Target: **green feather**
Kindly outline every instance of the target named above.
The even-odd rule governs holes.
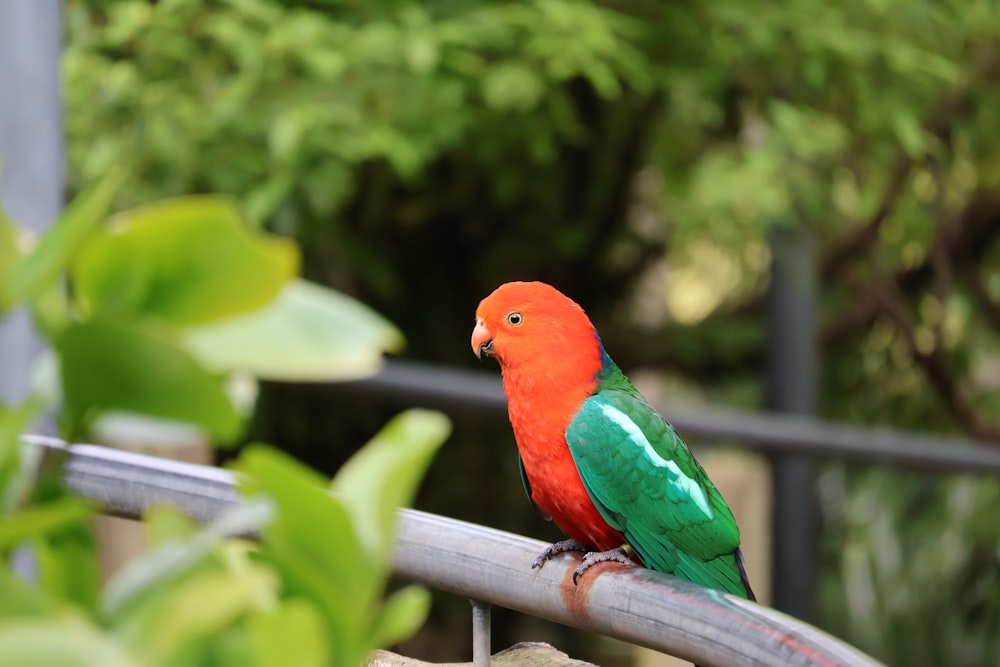
[[[605,377],[591,398],[587,399],[567,428],[567,442],[588,493],[605,520],[622,534],[650,568],[731,593],[746,596],[735,552],[739,545],[739,530],[728,506],[674,429],[642,398],[617,367],[607,359]]]

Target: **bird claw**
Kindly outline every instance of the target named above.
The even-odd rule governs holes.
[[[575,570],[573,574],[573,582],[575,586],[579,578],[589,569],[596,564],[604,562],[614,562],[629,566],[637,566],[637,563],[629,557],[629,552],[624,546],[601,552],[589,552],[585,554],[579,565]]]
[[[558,554],[575,551],[577,552],[588,553],[588,547],[573,539],[565,539],[551,545],[538,554],[532,565],[532,569],[536,569],[541,567],[549,560]]]

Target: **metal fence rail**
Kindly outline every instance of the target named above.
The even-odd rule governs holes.
[[[641,568],[585,576],[578,587],[571,580],[576,561],[567,556],[554,559],[537,571],[530,565],[544,543],[508,533],[413,510],[401,510],[393,564],[395,575],[431,587],[620,639],[712,666],[783,666],[820,667],[877,665],[873,659],[819,630],[776,611]],[[163,459],[90,445],[67,445],[56,439],[27,436],[26,444],[47,454],[66,457],[62,468],[65,481],[77,493],[98,502],[104,512],[133,519],[155,504],[167,502],[203,523],[239,502],[230,473],[221,469]]]
[[[803,454],[813,457],[838,458],[872,464],[884,464],[939,473],[958,472],[974,474],[1000,474],[1000,443],[973,443],[967,440],[870,428],[857,428],[805,417],[701,407],[653,404],[686,438],[733,441],[766,454]],[[497,375],[449,368],[409,361],[389,360],[381,373],[373,378],[327,386],[329,391],[401,399],[408,405],[421,404],[452,408],[473,408],[505,413],[506,403]]]

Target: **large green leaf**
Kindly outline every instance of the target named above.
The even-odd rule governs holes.
[[[54,342],[59,356],[66,411],[73,425],[84,425],[102,412],[118,410],[197,424],[222,444],[231,441],[239,434],[242,422],[226,394],[221,380],[205,371],[190,355],[156,333],[152,328],[129,327],[113,322],[93,321],[70,325]]]
[[[52,285],[67,267],[84,242],[104,220],[109,207],[122,179],[121,173],[116,171],[108,174],[95,188],[80,195],[66,208],[60,217],[42,237],[32,252],[20,257],[10,271],[8,289],[3,289],[4,281],[0,278],[0,312],[14,304],[31,298]]]
[[[80,304],[85,314],[108,313],[130,316],[157,316],[185,325],[204,323],[253,310],[271,301],[298,269],[298,248],[288,239],[250,231],[230,199],[217,196],[190,196],[156,203],[114,216],[106,232],[93,240],[83,249],[73,267],[73,279]]]
[[[381,567],[386,567],[390,557],[397,509],[411,503],[426,469],[437,450],[449,435],[451,428],[448,418],[440,412],[414,409],[397,415],[363,448],[350,459],[338,472],[331,485],[351,512],[362,541]]]
[[[356,300],[332,290],[300,280],[289,282],[273,302],[255,312],[188,329],[184,335],[185,344],[207,367],[220,371],[244,370],[264,379],[291,381],[324,381],[349,379],[371,375],[380,368],[383,351],[397,351],[402,345],[402,336],[390,323]]]
[[[275,504],[276,517],[263,531],[262,552],[281,572],[286,595],[313,600],[326,622],[330,645],[338,657],[353,655],[353,648],[365,636],[371,608],[381,590],[382,581],[375,562],[359,541],[356,533],[360,528],[353,523],[344,503],[329,492],[322,477],[281,452],[260,445],[247,448],[235,465],[241,473],[241,492],[254,496],[263,495]]]
[[[285,556],[304,566],[309,563],[325,571],[323,584],[313,592],[318,597],[331,592],[334,598],[323,600],[328,604],[341,605],[340,596],[360,601],[365,596],[375,573],[357,538],[348,513],[340,499],[334,497],[328,492],[324,478],[287,455],[268,447],[255,445],[248,448],[236,463],[236,468],[244,474],[240,479],[240,492],[253,496],[262,496],[275,503],[276,517],[263,531],[265,544],[281,558]],[[304,578],[312,575],[312,571],[303,571]],[[323,526],[323,531],[316,531],[317,526]]]

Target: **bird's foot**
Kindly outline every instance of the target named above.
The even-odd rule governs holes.
[[[634,567],[639,565],[631,559],[632,551],[631,547],[627,545],[622,545],[624,546],[601,552],[587,552],[575,570],[573,576],[573,583],[577,584],[578,579],[589,569],[596,564],[606,562],[612,562]]]
[[[541,567],[549,560],[560,553],[573,552],[577,552],[588,553],[589,548],[581,543],[573,539],[566,539],[555,543],[545,549],[537,556],[532,565],[532,569],[536,569]]]

